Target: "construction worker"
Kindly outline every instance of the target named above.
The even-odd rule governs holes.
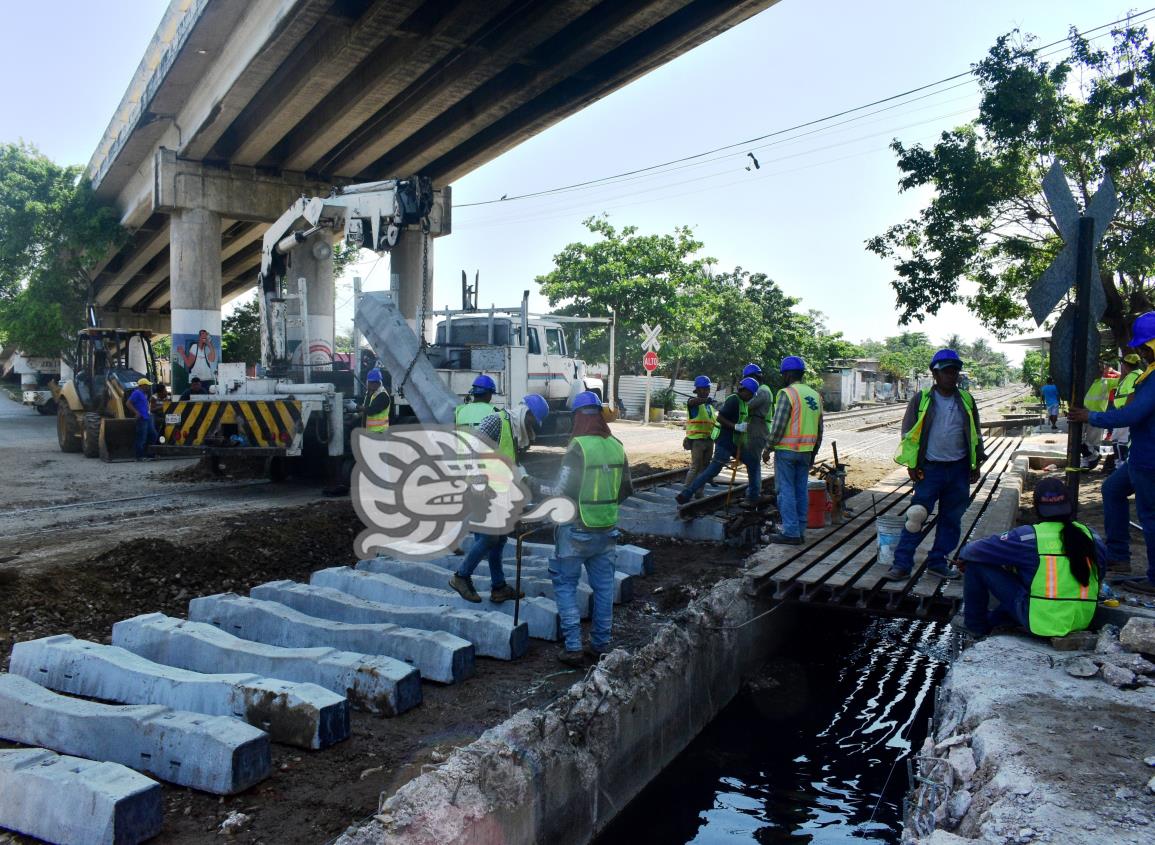
[[[558,660],[571,667],[583,667],[587,659],[595,660],[610,649],[618,511],[619,503],[632,494],[628,463],[623,445],[613,436],[602,414],[602,403],[596,394],[586,391],[573,398],[573,435],[564,457],[557,482],[548,492],[557,495],[565,495],[577,503],[578,511],[575,521],[557,526],[555,533],[555,554],[549,564],[564,641]],[[589,645],[583,654],[579,611],[576,592],[583,565],[593,593]]]
[[[779,392],[768,440],[775,453],[775,483],[782,530],[771,536],[771,543],[798,545],[803,543],[808,517],[808,488],[809,470],[820,446],[823,434],[822,400],[819,394],[803,382],[805,362],[798,356],[788,356],[781,361],[780,370],[786,384]]]
[[[1040,480],[1033,495],[1038,522],[967,544],[960,553],[960,566],[964,571],[963,628],[974,637],[983,637],[999,624],[1023,625],[1037,636],[1059,637],[1088,628],[1096,609],[1107,550],[1086,526],[1073,520],[1069,490],[1061,478],[1049,477]],[[998,601],[993,609],[988,609],[992,595]]]
[[[1119,382],[1119,373],[1104,362],[1100,368],[1100,377],[1093,381],[1084,398],[1084,407],[1091,412],[1105,412],[1111,407],[1112,393]],[[1084,428],[1081,450],[1081,468],[1089,470],[1096,467],[1100,459],[1100,446],[1103,441],[1104,433],[1102,429],[1089,426]]]
[[[1147,549],[1147,575],[1124,581],[1124,586],[1139,592],[1155,595],[1155,377],[1155,310],[1139,316],[1133,323],[1130,345],[1140,356],[1146,369],[1136,381],[1124,407],[1102,412],[1093,412],[1087,409],[1071,409],[1069,419],[1073,422],[1083,422],[1099,428],[1129,426],[1130,438],[1127,459],[1104,484],[1104,515],[1109,561],[1130,571],[1130,518],[1127,495],[1133,491],[1138,519],[1143,531]],[[1126,483],[1120,474],[1126,471]]]
[[[930,365],[935,387],[919,391],[910,399],[902,425],[902,438],[894,461],[906,467],[915,489],[910,512],[918,512],[918,519],[908,519],[895,552],[895,561],[884,577],[891,580],[903,580],[910,576],[916,550],[922,538],[922,524],[937,502],[939,513],[934,542],[927,559],[927,570],[933,574],[946,579],[957,578],[960,573],[947,561],[961,537],[961,521],[969,500],[969,485],[979,481],[979,469],[985,457],[977,406],[969,392],[957,387],[963,364],[955,350],[943,349],[935,353]]]
[[[694,380],[694,395],[687,401],[687,412],[686,435],[683,446],[690,451],[691,463],[684,483],[688,485],[708,466],[713,449],[713,442],[711,438],[716,416],[715,403],[710,395],[711,381],[708,376],[700,375]],[[697,496],[701,498],[705,493],[699,489]]]
[[[774,400],[773,391],[766,383],[761,367],[754,363],[748,363],[743,371],[743,377],[751,377],[760,385],[747,405],[748,417],[745,448],[750,455],[743,461],[749,466],[754,466],[756,470],[751,477],[747,492],[747,501],[755,502],[760,498],[761,488],[761,473],[762,455],[768,446],[769,424]]]
[[[728,397],[715,418],[711,436],[714,446],[712,462],[675,497],[678,505],[685,505],[708,483],[714,479],[731,460],[739,458],[745,463],[752,479],[757,470],[751,468],[751,464],[757,464],[757,459],[750,461],[749,454],[743,447],[748,424],[747,404],[759,387],[758,382],[748,376],[740,382],[737,392]]]
[[[1053,378],[1048,377],[1045,384],[1041,387],[1041,394],[1043,402],[1045,406],[1052,431],[1057,431],[1057,423],[1060,410],[1060,396],[1058,387],[1054,383]]]
[[[363,409],[364,418],[363,424],[370,434],[383,434],[388,431],[391,405],[391,396],[383,386],[382,372],[377,368],[373,368],[366,374],[366,397]]]
[[[542,396],[530,393],[513,409],[495,411],[480,421],[475,430],[496,445],[498,453],[506,457],[516,468],[520,458],[529,448],[549,414],[548,404]],[[473,584],[471,577],[483,557],[488,561],[490,574],[490,601],[498,604],[510,599],[525,597],[523,592],[519,593],[507,583],[502,564],[503,552],[509,535],[498,535],[474,532],[473,541],[449,582],[449,586],[470,602],[480,602],[481,598]]]
[[[1136,383],[1143,374],[1145,368],[1141,357],[1136,353],[1132,352],[1125,355],[1121,361],[1121,376],[1112,400],[1112,409],[1124,408],[1134,393]],[[1116,463],[1126,462],[1129,439],[1129,428],[1124,426],[1112,429],[1112,442],[1114,447]]]
[[[458,427],[469,427],[476,428],[483,420],[495,411],[491,403],[496,389],[496,384],[491,376],[480,374],[474,379],[470,391],[470,400],[457,406],[455,410],[455,422]]]
[[[137,461],[152,461],[156,459],[147,453],[148,446],[158,441],[158,435],[151,415],[150,398],[148,389],[151,385],[151,381],[143,377],[138,379],[137,386],[130,394],[126,402],[127,410],[136,418],[135,441],[135,455]]]

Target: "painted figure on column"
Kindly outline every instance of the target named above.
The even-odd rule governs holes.
[[[218,356],[217,347],[220,339],[214,339],[207,330],[202,329],[195,335],[173,337],[176,344],[176,360],[184,369],[189,377],[199,378],[203,382],[215,382]]]

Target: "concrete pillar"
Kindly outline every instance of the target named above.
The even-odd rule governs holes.
[[[298,278],[305,278],[308,321],[307,343],[302,343],[304,330],[289,328],[289,348],[297,344],[292,361],[311,364],[310,373],[314,374],[330,370],[334,348],[335,293],[330,234],[320,232],[311,236],[292,250],[286,280],[289,293],[297,293]]]
[[[186,388],[191,377],[196,375],[203,381],[215,381],[217,364],[220,360],[222,287],[221,268],[221,218],[219,214],[201,209],[178,209],[172,214],[170,230],[170,275],[173,377],[173,391],[179,394]]]
[[[397,244],[390,252],[390,287],[400,311],[414,331],[418,332],[418,319],[423,327],[424,337],[432,343],[434,322],[430,313],[418,316],[422,305],[423,239],[428,243],[427,272],[425,280],[425,304],[429,313],[433,310],[434,241],[432,237],[423,237],[420,230],[410,229],[403,232]]]

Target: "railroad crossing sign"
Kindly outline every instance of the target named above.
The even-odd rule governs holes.
[[[644,334],[644,338],[642,342],[642,348],[648,352],[656,352],[660,351],[660,343],[657,339],[661,332],[661,325],[656,325],[652,328],[647,324],[642,323],[642,326]]]
[[[650,350],[645,353],[643,357],[643,367],[648,373],[652,373],[659,367],[660,363],[658,355],[654,351]]]
[[[1075,282],[1080,220],[1084,216],[1094,221],[1094,232],[1091,246],[1090,301],[1090,318],[1093,325],[1100,320],[1107,306],[1094,251],[1109,226],[1117,207],[1117,197],[1111,177],[1107,174],[1087,206],[1085,215],[1081,215],[1059,162],[1055,161],[1043,181],[1043,190],[1061,232],[1065,245],[1061,252],[1028,292],[1027,299],[1032,315],[1040,326]]]

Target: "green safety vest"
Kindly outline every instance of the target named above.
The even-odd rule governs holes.
[[[822,400],[818,393],[807,385],[797,382],[782,389],[790,401],[790,415],[785,432],[774,448],[784,450],[799,452],[812,452],[816,448],[820,422],[822,417]]]
[[[686,426],[686,438],[692,440],[709,439],[715,424],[716,413],[712,404],[701,404],[697,406],[697,417],[692,416],[693,410],[687,405],[688,416]]]
[[[1100,377],[1094,381],[1084,397],[1084,407],[1093,412],[1103,412],[1107,410],[1110,404],[1110,392],[1119,381],[1114,378]]]
[[[455,410],[455,422],[458,427],[470,427],[475,428],[488,416],[494,413],[495,409],[490,403],[482,402],[471,402],[458,405]]]
[[[582,476],[578,503],[581,522],[589,528],[601,529],[613,527],[617,523],[619,508],[618,501],[625,465],[625,450],[620,441],[613,437],[581,436],[571,441],[580,449],[582,460]]]
[[[1097,566],[1092,562],[1088,586],[1080,585],[1071,572],[1069,558],[1064,554],[1061,536],[1062,522],[1044,522],[1034,526],[1039,557],[1039,565],[1031,584],[1028,615],[1029,627],[1033,634],[1046,637],[1064,636],[1073,631],[1085,630],[1090,624],[1096,608],[1099,588]],[[1083,525],[1076,521],[1075,525],[1090,538],[1092,533]]]
[[[505,409],[496,412],[500,414],[502,422],[498,448],[499,453],[508,457],[511,462],[516,463],[516,444],[512,429],[511,417]]]
[[[387,431],[389,427],[389,411],[390,407],[388,403],[384,410],[378,414],[370,414],[366,413],[365,422],[365,428],[371,433],[383,433]],[[373,393],[366,402],[366,407],[380,394],[384,393],[388,397],[384,387]]]
[[[738,423],[748,422],[748,404],[739,398],[739,416]],[[716,419],[710,435],[711,440],[717,440],[722,430],[720,420]],[[736,443],[743,439],[744,435],[734,431],[734,437]]]
[[[1114,402],[1114,408],[1121,408],[1125,406],[1134,392],[1136,384],[1143,374],[1139,369],[1135,369],[1126,375],[1122,377],[1117,387]]]
[[[931,401],[932,388],[922,389],[917,421],[902,439],[894,459],[898,463],[909,468],[917,468],[919,462],[924,434],[928,434],[924,424]],[[969,392],[960,388],[958,391],[967,414],[968,424],[966,428],[971,469],[977,469],[977,452],[979,437],[974,415],[974,401]]]

